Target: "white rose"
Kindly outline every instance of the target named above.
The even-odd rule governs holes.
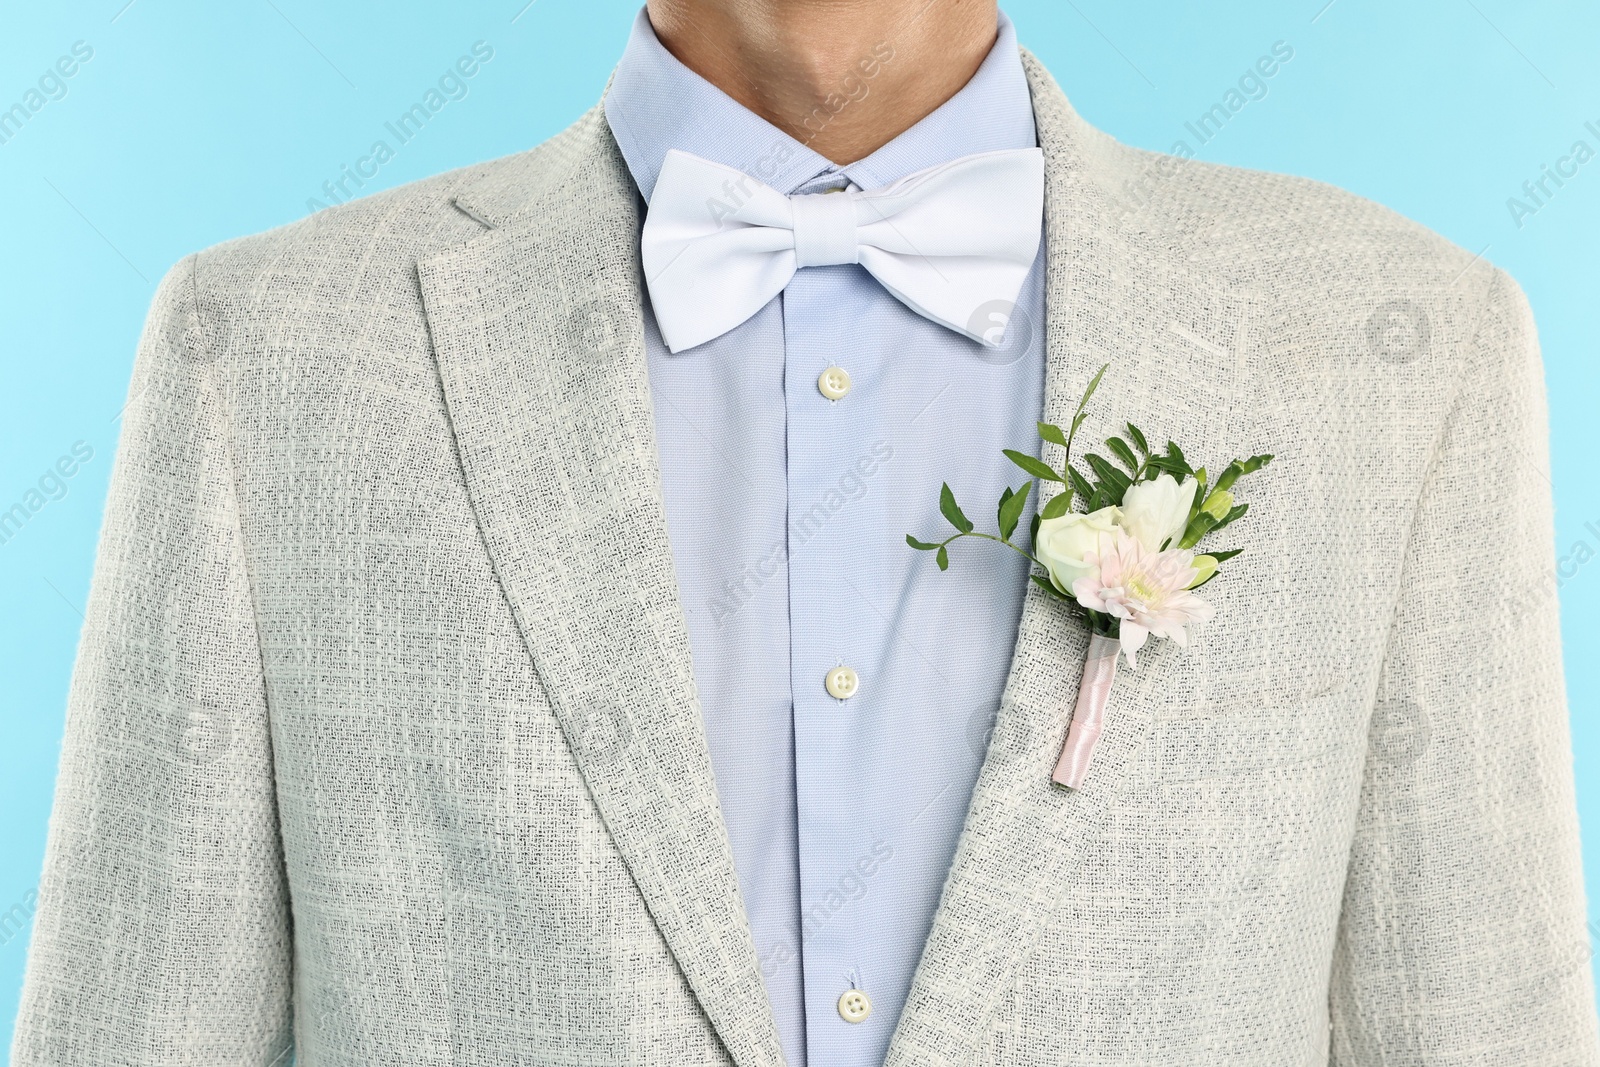
[[[1159,551],[1164,543],[1170,539],[1169,548],[1176,548],[1186,527],[1198,484],[1196,479],[1190,478],[1180,485],[1170,474],[1162,473],[1154,480],[1141,482],[1127,489],[1122,504],[1122,526],[1148,551]]]
[[[1052,582],[1063,592],[1071,595],[1072,585],[1078,578],[1094,573],[1096,568],[1083,560],[1087,553],[1098,552],[1100,534],[1115,531],[1121,518],[1118,507],[1109,506],[1089,514],[1069,513],[1041,522],[1036,541],[1036,555],[1048,568]]]

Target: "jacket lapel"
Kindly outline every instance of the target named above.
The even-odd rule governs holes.
[[[1054,599],[1030,585],[1001,709],[936,917],[886,1060],[886,1067],[967,1063],[981,1047],[990,1018],[1011,991],[1015,976],[1041,931],[1059,912],[1085,849],[1092,847],[1130,762],[1144,742],[1155,711],[1180,668],[1181,651],[1162,642],[1140,654],[1138,672],[1121,671],[1088,779],[1080,792],[1063,791],[1049,784],[1081,673],[1087,637]],[[1083,387],[1101,364],[1111,363],[1079,438],[1090,449],[1130,419],[1148,432],[1178,437],[1209,455],[1220,451],[1243,355],[1248,346],[1252,301],[1213,280],[1198,277],[1187,250],[1138,233],[1138,216],[1118,200],[1126,182],[1153,177],[1158,196],[1162,172],[1129,173],[1140,158],[1080,120],[1038,61],[1024,53],[1047,170],[1047,380],[1044,418],[1061,425],[1069,421]],[[1050,445],[1045,459],[1060,463],[1060,449]]]
[[[741,1067],[782,1064],[782,1054],[738,889],[703,732],[663,511],[644,347],[637,249],[639,210],[635,190],[598,109],[529,160],[499,169],[458,198],[458,207],[496,229],[418,264],[427,319],[469,492],[490,556],[586,784],[658,927],[730,1054]]]

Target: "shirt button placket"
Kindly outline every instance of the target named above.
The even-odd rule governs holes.
[[[866,1022],[872,1002],[852,976],[863,965],[859,902],[840,889],[863,849],[867,829],[849,788],[861,761],[861,732],[869,722],[861,686],[872,684],[861,672],[877,647],[871,622],[852,587],[862,582],[863,539],[859,528],[865,514],[853,482],[859,458],[871,445],[874,413],[862,384],[874,375],[872,354],[855,351],[848,268],[819,267],[800,270],[784,294],[789,430],[791,680],[794,703],[795,770],[800,869],[801,955],[808,1041],[814,1060],[859,1067],[854,1058],[869,1048],[877,1028]],[[847,359],[857,362],[854,375],[842,365]]]

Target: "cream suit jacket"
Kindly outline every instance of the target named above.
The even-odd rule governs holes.
[[[32,1065],[623,1065],[775,1067],[782,1062],[711,776],[664,519],[643,345],[638,198],[599,110],[538,149],[343,206],[187,260],[161,286],[136,365],[71,702],[13,1062]],[[1093,768],[1081,792],[1050,787],[1087,639],[1049,596],[1030,590],[996,727],[887,1065],[1569,1066],[1599,1063],[1557,624],[1542,374],[1527,304],[1504,274],[1386,210],[1310,181],[1167,159],[1118,144],[1079,119],[1043,68],[1026,58],[1048,170],[1048,420],[1064,422],[1093,369],[1111,363],[1082,439],[1101,440],[1126,418],[1204,459],[1273,451],[1230,545],[1246,551],[1209,590],[1218,612],[1185,650],[1163,642],[1120,678]]]

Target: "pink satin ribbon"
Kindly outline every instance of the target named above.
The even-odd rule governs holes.
[[[1074,789],[1080,788],[1089,768],[1095,747],[1102,733],[1104,718],[1116,672],[1120,644],[1116,638],[1093,633],[1090,638],[1079,691],[1070,726],[1052,777],[1053,782]]]

